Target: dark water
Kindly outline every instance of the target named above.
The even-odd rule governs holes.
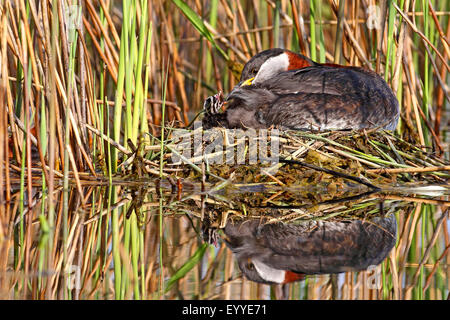
[[[66,205],[62,188],[54,193],[54,213],[50,214],[49,195],[36,189],[29,209],[27,198],[22,203],[18,192],[11,202],[1,207],[2,215],[0,250],[0,298],[5,299],[112,299],[116,298],[133,299],[446,299],[449,294],[449,249],[448,189],[441,187],[403,187],[387,188],[382,192],[371,192],[368,188],[350,187],[332,194],[319,187],[315,189],[269,187],[255,184],[217,187],[203,191],[201,186],[183,181],[173,185],[167,181],[145,181],[125,183],[111,187],[93,186],[68,190]]]

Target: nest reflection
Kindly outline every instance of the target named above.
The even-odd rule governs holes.
[[[216,245],[221,239],[233,253],[244,276],[251,281],[268,284],[282,284],[305,279],[305,275],[338,273],[350,271],[360,271],[379,265],[387,256],[396,243],[397,222],[393,213],[411,205],[406,202],[383,200],[383,195],[364,189],[357,188],[344,190],[337,196],[329,197],[324,193],[317,193],[315,197],[311,196],[311,190],[279,190],[263,188],[254,193],[256,186],[247,186],[238,192],[224,189],[219,193],[198,192],[188,195],[180,194],[172,187],[165,213],[179,214],[182,212],[201,220],[203,241]],[[159,182],[158,187],[166,185]]]

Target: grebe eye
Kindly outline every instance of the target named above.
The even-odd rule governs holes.
[[[254,264],[250,262],[248,263],[247,264],[247,268],[252,271],[253,270],[255,269]]]

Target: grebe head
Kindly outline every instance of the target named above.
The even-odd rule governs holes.
[[[254,56],[245,65],[241,75],[239,86],[262,82],[272,77],[278,73],[284,71],[298,69],[316,64],[311,60],[299,54],[297,54],[288,50],[276,48],[263,51]]]
[[[219,113],[222,108],[224,104],[224,99],[222,91],[218,91],[220,92],[212,96],[209,96],[204,102],[203,108],[207,114],[215,114]]]

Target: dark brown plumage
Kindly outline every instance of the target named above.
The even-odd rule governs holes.
[[[316,63],[305,57],[282,49],[271,49],[262,52],[251,59],[244,67],[240,82],[230,93],[227,97],[228,104],[225,113],[217,113],[207,112],[202,124],[207,128],[217,126],[232,128],[267,128],[273,126],[291,129],[311,129],[320,130],[373,128],[377,127],[393,130],[397,125],[399,114],[398,102],[391,90],[383,79],[374,72],[356,67],[342,67],[334,65],[323,65]],[[250,85],[246,85],[246,80],[255,78]]]
[[[364,270],[370,266],[380,264],[386,257],[394,246],[396,241],[396,230],[397,226],[395,217],[392,215],[385,218],[378,217],[370,221],[354,220],[342,222],[332,222],[322,221],[300,224],[286,224],[280,223],[263,225],[257,220],[246,221],[238,223],[229,222],[224,230],[226,243],[234,253],[240,268],[247,278],[253,281],[264,283],[272,283],[263,278],[260,271],[257,267],[257,263],[266,266],[259,269],[289,271],[298,274],[325,274]]]

